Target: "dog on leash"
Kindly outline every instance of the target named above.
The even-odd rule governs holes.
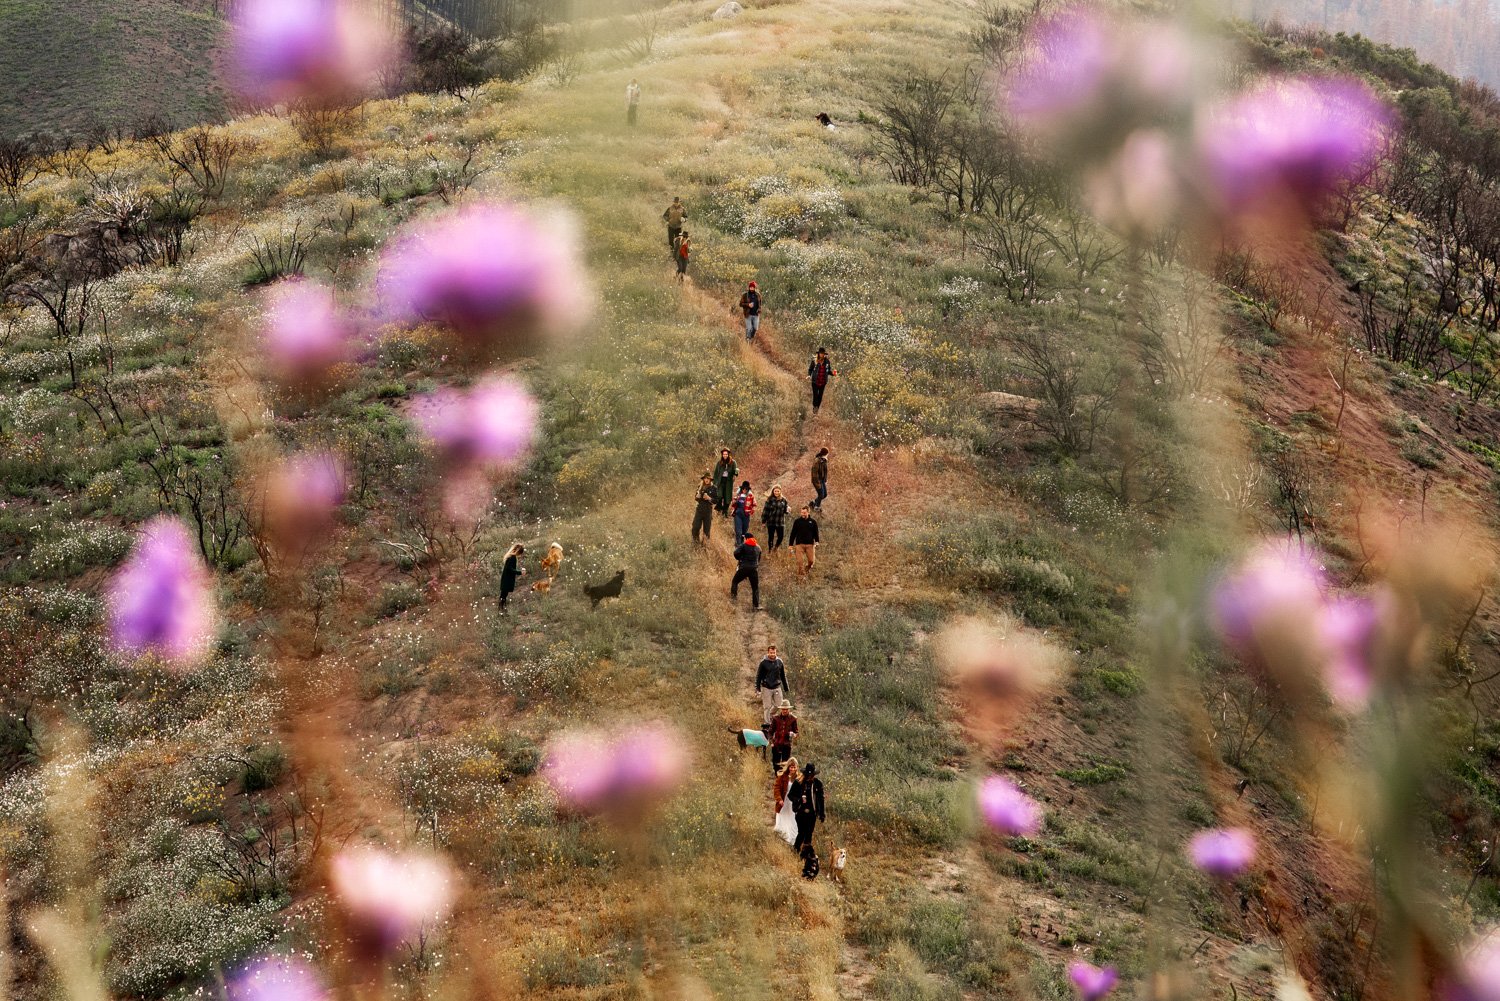
[[[828,872],[829,878],[836,882],[842,883],[844,879],[844,872],[847,861],[847,852],[845,848],[839,847],[834,850]]]

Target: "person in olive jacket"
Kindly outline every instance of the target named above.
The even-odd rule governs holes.
[[[722,448],[719,460],[713,469],[713,481],[716,494],[715,501],[715,508],[722,515],[727,515],[734,495],[736,478],[738,474],[738,467],[728,448]]]
[[[825,820],[823,785],[817,775],[817,766],[809,762],[802,770],[800,778],[790,786],[788,795],[792,803],[794,816],[797,824],[797,835],[794,848],[800,848],[804,845],[811,845],[813,832],[817,823]]]
[[[705,471],[695,496],[696,508],[692,525],[692,537],[695,542],[703,542],[709,540],[712,521],[712,515],[716,497],[711,475]]]

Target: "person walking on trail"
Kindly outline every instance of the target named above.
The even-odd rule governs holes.
[[[674,256],[677,252],[679,239],[683,230],[683,224],[687,216],[685,208],[681,202],[680,197],[674,197],[672,202],[663,213],[662,218],[666,224],[668,244]]]
[[[792,783],[788,791],[797,825],[797,839],[793,847],[811,846],[813,830],[817,823],[825,820],[823,785],[817,775],[817,766],[811,762],[802,770],[800,778]]]
[[[793,757],[786,760],[779,768],[774,771],[775,777],[773,784],[773,809],[775,813],[780,813],[785,805],[791,785],[800,778],[799,762]]]
[[[812,517],[809,506],[804,505],[800,511],[800,516],[793,521],[789,539],[789,547],[796,555],[798,563],[798,577],[811,572],[814,566],[817,546],[819,541],[819,527],[817,521]]]
[[[766,499],[762,508],[761,521],[766,530],[767,554],[774,554],[785,538],[785,521],[788,508],[788,503],[779,485],[773,485],[770,495]]]
[[[741,296],[738,304],[744,316],[745,330],[747,341],[753,341],[758,331],[760,323],[761,298],[756,281],[750,281],[746,290]]]
[[[502,612],[507,611],[510,594],[514,591],[520,577],[526,575],[526,569],[519,567],[519,559],[524,553],[524,546],[517,542],[508,551],[505,558],[501,574],[499,607]]]
[[[761,551],[753,535],[747,532],[744,538],[736,547],[733,554],[737,564],[737,568],[731,582],[730,596],[732,601],[736,601],[740,582],[748,580],[751,586],[753,611],[760,611],[760,595],[758,571],[761,555]]]
[[[738,472],[737,464],[728,448],[721,448],[720,457],[713,471],[714,483],[716,494],[715,508],[722,515],[727,516],[734,493],[734,485]]]
[[[692,525],[692,537],[695,542],[705,542],[709,539],[716,496],[711,475],[704,471],[695,496],[696,508]]]
[[[755,687],[762,700],[764,721],[769,726],[772,722],[774,713],[788,692],[785,662],[778,656],[778,648],[774,643],[767,647],[766,657],[758,664]]]
[[[755,510],[756,504],[749,480],[742,482],[738,491],[732,502],[732,511],[736,545],[742,542],[749,533],[750,520]]]
[[[809,366],[808,375],[812,388],[812,401],[814,414],[818,413],[829,379],[837,375],[828,356],[825,348],[819,347]]]
[[[827,485],[829,448],[825,446],[818,451],[811,468],[811,482],[817,495],[810,505],[814,511],[821,512],[821,504],[828,494]]]
[[[677,269],[676,273],[677,283],[682,284],[686,278],[691,250],[691,238],[687,232],[683,231],[676,245],[675,256]]]
[[[795,758],[791,758],[777,771],[773,789],[775,809],[773,820],[773,830],[790,845],[795,841],[797,829],[793,806],[788,795],[791,786],[800,776]]]
[[[627,124],[634,126],[637,122],[637,115],[641,89],[636,79],[632,78],[627,87],[625,92],[627,112]]]
[[[782,762],[791,758],[793,743],[799,735],[798,719],[792,712],[791,702],[783,698],[779,705],[777,713],[772,718],[770,738],[773,768]]]

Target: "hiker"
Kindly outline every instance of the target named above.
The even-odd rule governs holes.
[[[662,218],[666,222],[668,242],[670,248],[675,256],[677,250],[679,238],[682,232],[683,223],[687,217],[686,211],[679,197],[674,197],[672,202],[663,213]]]
[[[773,789],[775,812],[773,818],[773,829],[790,845],[795,841],[797,832],[795,815],[791,801],[787,794],[791,786],[800,776],[795,758],[791,758],[777,771]]]
[[[759,328],[760,321],[761,299],[756,281],[750,281],[746,290],[741,296],[738,304],[744,316],[745,330],[747,341],[753,340]]]
[[[761,512],[761,521],[766,530],[768,554],[774,553],[784,540],[785,536],[784,529],[788,503],[779,485],[773,485],[770,495],[766,500]]]
[[[705,542],[709,539],[712,520],[712,513],[717,499],[711,476],[708,472],[704,472],[695,496],[696,508],[692,525],[692,537],[695,542]]]
[[[625,91],[627,110],[627,124],[634,126],[637,122],[637,114],[641,91],[640,87],[636,79],[632,78]]]
[[[797,823],[797,841],[795,846],[811,845],[813,830],[818,822],[825,820],[823,786],[817,775],[817,766],[810,762],[802,771],[801,777],[789,787],[788,797],[792,802],[794,815]]]
[[[675,255],[677,268],[677,281],[680,285],[685,281],[691,249],[691,242],[689,232],[683,231],[676,245]]]
[[[826,387],[830,378],[837,375],[828,356],[825,348],[819,347],[809,366],[808,375],[812,388],[813,414],[818,413]]]
[[[761,551],[752,533],[747,532],[742,542],[738,544],[733,553],[738,567],[732,579],[730,595],[732,601],[736,601],[738,588],[741,581],[749,580],[752,592],[752,611],[760,611],[759,579],[758,572]]]
[[[509,596],[514,591],[520,577],[526,575],[527,571],[519,566],[519,559],[524,553],[524,546],[520,543],[515,543],[506,554],[501,574],[499,607],[502,612],[507,611]]]
[[[715,507],[721,515],[727,516],[734,491],[734,481],[738,474],[738,468],[729,448],[721,448],[720,458],[713,471],[716,496]]]
[[[816,492],[816,496],[810,505],[813,510],[821,512],[821,504],[828,494],[827,485],[829,448],[825,446],[818,451],[811,468],[811,482]]]
[[[798,556],[798,577],[812,571],[815,561],[816,550],[819,540],[819,527],[817,522],[811,515],[809,506],[805,505],[800,509],[800,516],[793,521],[788,543],[790,549]]]
[[[787,683],[785,662],[778,656],[778,648],[774,643],[767,647],[766,657],[758,664],[755,687],[762,700],[764,721],[768,725],[772,724],[773,714],[787,692]]]
[[[820,860],[811,842],[804,842],[800,850],[800,858],[803,864],[801,877],[809,881],[817,879],[820,868]]]
[[[779,704],[777,713],[772,717],[770,738],[771,744],[771,757],[773,768],[781,762],[791,758],[792,746],[799,733],[798,719],[792,712],[791,703],[784,697]]]
[[[750,519],[755,509],[755,500],[749,480],[742,482],[738,491],[732,502],[732,512],[736,545],[742,542],[749,533]]]

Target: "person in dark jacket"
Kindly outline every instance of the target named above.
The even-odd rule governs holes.
[[[715,508],[722,515],[727,515],[734,493],[735,479],[738,475],[738,468],[728,448],[722,448],[720,458],[713,471],[714,483],[716,494]]]
[[[813,462],[811,470],[811,481],[817,494],[810,506],[817,511],[821,511],[821,503],[827,496],[828,460],[829,450],[827,446],[820,448]]]
[[[758,568],[761,556],[761,551],[753,535],[747,532],[743,540],[735,549],[733,554],[737,564],[737,569],[732,579],[730,594],[731,600],[737,600],[737,592],[740,582],[748,579],[752,590],[752,609],[758,611],[760,607]]]
[[[812,570],[815,562],[816,549],[819,542],[819,527],[817,522],[811,515],[809,505],[801,508],[800,516],[793,522],[788,542],[790,549],[800,557],[798,564],[798,577]]]
[[[706,542],[710,536],[713,510],[716,498],[711,475],[706,471],[702,476],[695,497],[696,508],[692,525],[692,537],[695,542]]]
[[[669,246],[674,256],[676,255],[679,239],[683,229],[683,223],[688,216],[679,196],[674,198],[672,202],[663,213],[662,218],[667,227],[667,237]]]
[[[514,590],[520,577],[525,575],[527,571],[519,566],[519,559],[524,553],[524,546],[517,542],[508,551],[505,558],[501,575],[499,608],[503,612],[507,610],[509,597]]]
[[[773,644],[768,646],[766,656],[758,665],[755,687],[762,699],[765,724],[771,724],[774,713],[787,692],[787,683],[785,662],[779,657],[777,646]]]
[[[750,281],[746,290],[742,295],[738,304],[743,314],[747,340],[753,340],[759,330],[761,306],[761,299],[756,281]]]
[[[788,793],[797,823],[797,839],[793,847],[811,846],[813,832],[817,823],[825,820],[823,786],[817,775],[817,766],[810,762],[802,770],[801,777],[791,785]]]
[[[779,485],[773,485],[769,497],[765,500],[762,510],[761,521],[766,530],[767,546],[767,554],[774,553],[783,542],[785,537],[785,520],[788,508],[788,501],[783,495]]]
[[[812,388],[813,411],[815,415],[820,408],[824,392],[830,378],[837,375],[828,356],[825,348],[819,347],[809,366],[808,375]]]
[[[736,545],[743,541],[749,532],[750,520],[755,510],[756,504],[749,480],[742,482],[738,492],[732,502],[732,510]]]
[[[770,738],[771,748],[771,757],[773,770],[778,770],[781,762],[789,760],[792,756],[793,741],[799,736],[799,724],[796,716],[792,714],[792,705],[784,698],[780,703],[776,714],[772,717]]]

